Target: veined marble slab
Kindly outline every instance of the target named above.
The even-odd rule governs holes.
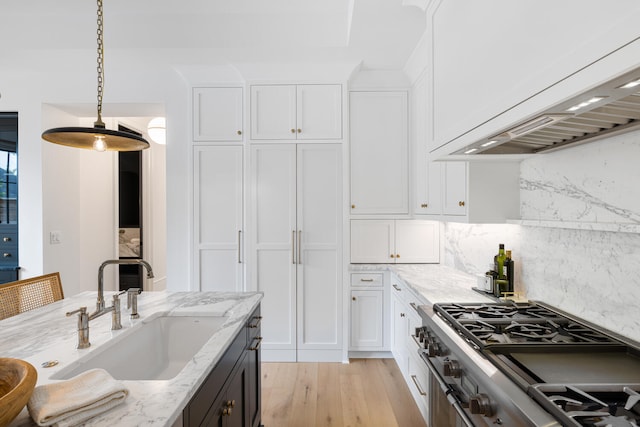
[[[130,393],[124,403],[87,422],[86,426],[171,426],[181,416],[182,411],[236,336],[243,328],[250,315],[262,299],[262,293],[200,292],[144,292],[138,296],[139,319],[130,320],[126,309],[122,310],[123,330],[111,331],[111,314],[106,314],[90,322],[90,349],[77,350],[77,316],[66,317],[65,313],[84,306],[93,311],[96,299],[96,292],[84,292],[41,308],[0,321],[0,354],[4,357],[11,357],[26,360],[38,370],[38,385],[55,382],[49,378],[63,368],[104,345],[113,337],[126,333],[128,329],[155,313],[162,312],[172,313],[227,316],[227,320],[177,376],[167,381],[123,381]],[[36,426],[25,409],[9,426]],[[50,360],[59,360],[58,366],[43,369],[40,364]]]

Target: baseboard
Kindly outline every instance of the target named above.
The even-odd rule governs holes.
[[[356,358],[360,359],[365,358],[379,358],[383,359],[390,358],[394,358],[392,353],[389,351],[351,351],[348,353],[349,359]]]

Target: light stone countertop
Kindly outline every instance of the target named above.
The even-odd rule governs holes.
[[[124,403],[87,422],[86,426],[112,426],[116,425],[139,426],[171,426],[180,417],[183,410],[238,333],[244,326],[250,315],[262,299],[262,293],[202,292],[144,292],[138,296],[140,319],[130,320],[125,301],[122,311],[122,330],[111,331],[111,317],[110,313],[90,321],[90,348],[77,351],[77,316],[66,317],[65,313],[86,305],[90,313],[95,309],[96,292],[84,292],[49,305],[0,321],[0,356],[26,360],[38,370],[37,386],[54,382],[49,377],[80,358],[98,349],[112,338],[125,333],[155,313],[161,313],[226,316],[227,320],[177,376],[170,380],[156,381],[122,381],[129,390],[129,394]],[[25,409],[9,426],[36,426]],[[52,368],[42,368],[41,363],[54,359],[60,362]],[[110,300],[111,292],[106,292],[105,299]]]
[[[417,295],[421,297],[426,305],[444,302],[494,302],[491,298],[471,289],[477,286],[477,280],[475,276],[460,271],[440,264],[351,264],[349,270],[353,273],[379,271],[391,271],[408,285]]]

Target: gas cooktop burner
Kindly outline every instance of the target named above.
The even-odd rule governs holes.
[[[452,317],[456,319],[482,319],[535,318],[556,318],[560,317],[558,314],[545,308],[533,304],[499,303],[493,303],[461,304],[451,303],[449,304],[437,304],[440,308]]]
[[[560,419],[565,426],[593,427],[640,427],[640,384],[624,385],[618,384],[610,385],[588,384],[582,385],[540,384],[532,387],[533,397],[548,410]]]
[[[500,344],[600,344],[615,344],[613,340],[606,335],[569,319],[546,308],[531,304],[497,303],[495,304],[434,304],[435,311],[452,325],[460,333],[481,348],[491,345]]]

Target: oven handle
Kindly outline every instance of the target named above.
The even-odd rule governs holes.
[[[464,411],[460,404],[456,398],[453,391],[440,375],[435,367],[428,357],[424,352],[420,352],[420,356],[426,364],[431,374],[435,378],[439,385],[441,389],[445,394],[448,400],[466,427],[476,427]]]

